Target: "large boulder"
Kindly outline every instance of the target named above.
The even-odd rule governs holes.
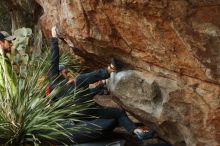
[[[174,145],[181,146],[189,145],[187,146],[208,145],[219,145],[219,138],[218,134],[219,130],[218,123],[219,118],[218,114],[219,110],[218,109],[219,103],[215,102],[219,100],[219,91],[218,87],[213,87],[206,83],[203,83],[198,80],[178,79],[166,76],[162,76],[159,74],[145,73],[129,70],[127,71],[123,71],[116,74],[112,74],[108,82],[108,87],[112,94],[117,97],[116,101],[140,120],[146,123],[151,122],[151,128],[155,128],[159,135]]]

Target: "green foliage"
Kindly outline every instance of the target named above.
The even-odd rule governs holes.
[[[76,72],[80,72],[79,71],[81,67],[80,64],[77,63],[76,59],[72,58],[69,54],[70,53],[65,52],[61,54],[60,59],[60,64],[62,64],[66,66],[70,71],[72,75],[76,76]]]
[[[49,68],[49,55],[42,55],[46,57],[39,59],[38,57],[32,61],[31,64],[27,64],[26,76],[19,74],[14,76],[17,81],[17,94],[15,95],[11,94],[10,90],[11,90],[10,86],[6,85],[5,90],[5,94],[0,93],[0,143],[7,145],[17,145],[15,146],[24,145],[39,145],[46,141],[60,141],[59,137],[62,136],[68,139],[73,142],[70,135],[79,130],[88,130],[80,126],[72,128],[69,128],[65,126],[66,121],[80,121],[81,118],[85,117],[85,115],[80,114],[80,111],[87,109],[92,103],[92,101],[78,105],[73,104],[73,101],[77,93],[72,95],[67,96],[52,104],[51,101],[62,89],[62,87],[53,90],[51,94],[47,97],[45,97],[45,89],[48,82],[44,78],[45,74]],[[63,56],[64,60],[64,64],[68,64],[69,62],[67,57]]]
[[[20,68],[19,72],[24,76],[28,75],[26,73],[27,68],[26,67],[31,57],[30,50],[28,50],[28,46],[29,40],[32,34],[32,30],[29,28],[23,28],[25,27],[18,29],[14,32],[14,36],[17,38],[13,41],[13,46],[14,48],[10,57],[13,62],[19,67],[16,68]]]
[[[70,56],[69,53],[65,52],[61,52],[60,55],[59,62],[69,69],[70,72],[73,77],[75,77],[79,71],[81,67],[80,64],[77,63],[76,59]],[[44,66],[46,66],[46,68],[49,68],[50,64],[50,58],[49,54],[50,52],[48,51],[51,51],[47,48],[45,52],[38,57],[35,57],[35,59],[31,61],[32,66],[35,67],[40,64],[43,60],[41,59],[45,58],[45,61]]]
[[[15,50],[26,52],[22,50],[25,50],[27,48],[30,36],[32,35],[32,30],[29,28],[23,28],[25,27],[18,29],[14,32],[14,37],[15,35],[16,39],[17,40],[13,41],[13,45],[17,47],[14,47],[17,49]]]

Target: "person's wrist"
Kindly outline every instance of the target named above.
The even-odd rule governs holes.
[[[52,34],[52,36],[53,38],[57,38],[57,34]]]
[[[52,37],[58,38],[57,37],[57,29],[55,25],[53,28],[52,26],[51,33],[52,33]]]

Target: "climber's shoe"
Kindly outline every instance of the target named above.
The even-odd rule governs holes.
[[[154,138],[155,132],[154,130],[142,130],[144,131],[140,131],[134,132],[136,139],[139,141],[150,139]]]

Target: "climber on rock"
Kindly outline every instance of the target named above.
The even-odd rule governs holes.
[[[94,96],[101,91],[104,90],[103,85],[98,85],[94,88],[88,88],[90,83],[92,84],[100,80],[108,79],[111,73],[119,71],[120,67],[118,64],[117,60],[113,59],[110,65],[106,68],[99,69],[91,72],[78,75],[74,80],[67,77],[69,72],[67,68],[63,65],[59,65],[59,58],[58,35],[58,31],[56,27],[52,27],[51,32],[52,32],[51,45],[51,65],[48,74],[49,82],[49,86],[47,90],[47,95],[58,86],[63,86],[64,91],[58,94],[54,100],[54,102],[58,100],[64,96],[68,95],[82,88],[87,88],[87,90],[83,90],[83,92],[79,93],[79,97],[73,103],[79,104],[93,99]],[[84,114],[90,115],[104,119],[114,119],[114,123],[105,129],[110,129],[111,132],[117,125],[124,127],[129,133],[134,134],[137,139],[140,140],[153,138],[154,134],[154,130],[146,130],[139,128],[128,118],[127,114],[122,109],[115,108],[104,107],[94,103],[93,107],[96,107],[88,110],[84,111]],[[106,127],[103,125],[106,125],[105,120],[101,123],[94,123],[101,127]]]

